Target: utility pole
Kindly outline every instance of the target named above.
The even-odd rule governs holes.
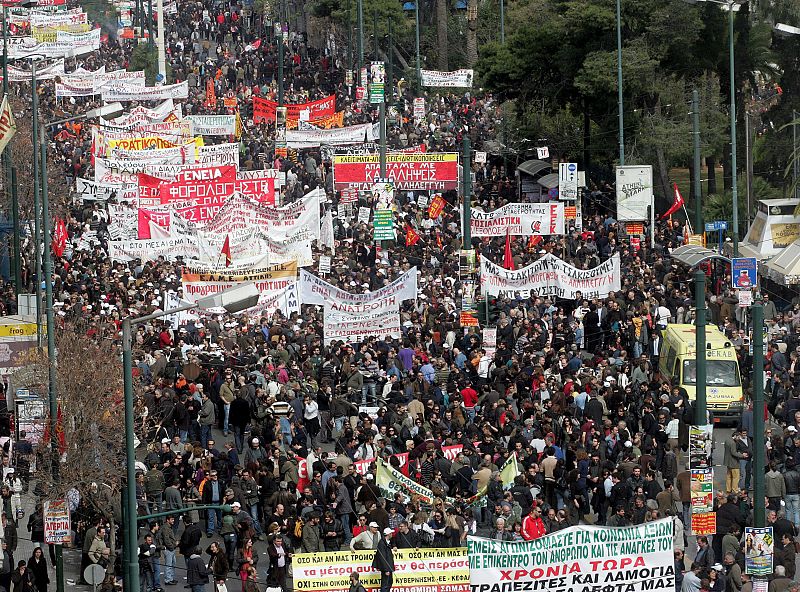
[[[736,127],[736,100],[735,77],[734,50],[734,2],[731,0],[728,6],[729,10],[729,56],[730,78],[730,111],[731,133],[731,162],[732,184],[732,213],[733,235],[733,253],[734,257],[739,257],[738,198],[737,175],[737,150]]]
[[[364,27],[363,10],[363,0],[357,0],[357,17],[358,39],[358,71],[357,75],[359,84],[357,85],[362,87],[366,85],[366,81],[361,80],[361,70],[364,63],[364,40],[363,31]]]
[[[148,19],[148,45],[151,50],[154,46],[153,27],[153,9],[152,0],[148,0],[148,10],[149,14]]]
[[[166,65],[165,38],[165,26],[163,0],[157,0],[157,27],[158,31],[157,48],[158,71],[161,76],[161,84],[168,84]]]
[[[462,245],[462,249],[467,250],[471,248],[471,195],[472,191],[471,182],[471,151],[470,140],[466,130],[464,130],[463,143],[462,187],[463,195],[463,230],[462,234],[463,238]]]
[[[278,105],[279,107],[284,105],[284,53],[283,30],[283,4],[284,0],[281,0],[279,10],[279,23],[276,28],[276,32],[278,47],[278,55],[279,59],[278,64]]]
[[[379,61],[379,50],[378,27],[378,15],[377,10],[373,10],[373,25],[374,47],[374,61]]]
[[[707,409],[706,388],[707,384],[706,359],[706,325],[705,286],[705,274],[699,267],[694,273],[696,320],[695,324],[696,340],[695,346],[696,350],[696,380],[695,421],[696,425],[702,426],[707,424]]]
[[[619,162],[620,166],[624,166],[625,162],[624,128],[623,97],[623,80],[622,57],[621,13],[621,0],[616,0],[616,24],[617,46],[617,67],[618,89],[618,96],[619,156]]]
[[[21,263],[19,234],[20,236],[18,203],[15,171],[12,167],[12,143],[8,144],[3,152],[2,157],[4,188],[7,198],[11,197],[11,214],[13,230],[13,266],[15,294],[21,293]],[[3,6],[2,10],[3,16],[3,62],[2,66],[3,80],[3,96],[8,97],[8,28],[7,7]]]
[[[388,58],[386,84],[386,93],[390,101],[393,101],[393,26],[393,22],[391,17],[389,17],[388,22],[388,52],[387,50]]]
[[[386,108],[385,95],[384,98],[379,104],[379,123],[380,131],[379,129],[380,155],[380,174],[381,178],[385,179],[387,175],[386,155],[387,151],[387,141],[386,134],[387,136],[386,123]]]
[[[11,169],[11,181],[12,225],[14,229],[13,239],[14,259],[15,291],[17,295],[22,292],[21,268],[19,226],[19,210],[17,178],[17,168],[12,166]]]
[[[749,227],[751,207],[752,185],[752,170],[751,147],[751,141],[750,136],[751,128],[749,111],[745,108],[745,134],[746,152],[745,156],[746,160],[746,202],[747,206],[746,215],[746,221]]]
[[[60,479],[59,473],[60,455],[57,427],[58,413],[57,354],[55,342],[55,330],[53,300],[52,244],[47,171],[47,143],[44,126],[40,126],[41,172],[42,200],[42,221],[44,240],[44,253],[45,307],[46,318],[49,385],[49,413],[51,469],[56,484]],[[58,543],[55,547],[57,592],[64,592],[63,547]]]
[[[700,131],[699,94],[696,89],[692,91],[692,103],[693,145],[694,150],[693,161],[693,171],[695,211],[695,233],[701,233],[703,228],[702,199],[701,172]]]
[[[797,121],[798,115],[797,111],[793,110],[792,115],[793,155],[793,177],[794,197],[797,198],[800,194],[800,188],[798,188],[798,159],[799,157],[797,153],[798,148],[797,139]]]
[[[420,29],[419,6],[419,0],[414,0],[415,20],[415,36],[416,58],[416,74],[418,91],[422,87],[421,74],[420,45]]]
[[[764,356],[763,307],[759,294],[751,307],[753,322],[753,332],[752,336],[753,350],[753,371],[752,376],[753,398],[754,436],[753,447],[754,453],[753,476],[753,491],[754,527],[766,527],[765,514],[765,436],[763,416],[764,410]]]
[[[41,348],[42,342],[41,297],[42,270],[41,265],[41,258],[40,207],[40,180],[39,159],[38,100],[36,70],[36,62],[31,59],[32,73],[32,119],[33,167],[34,187],[34,250],[36,281],[35,285],[37,329],[37,346]]]

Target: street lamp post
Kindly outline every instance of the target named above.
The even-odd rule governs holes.
[[[8,145],[2,155],[2,159],[4,178],[4,187],[7,197],[11,197],[11,214],[13,230],[13,267],[15,292],[17,296],[22,291],[21,280],[21,273],[19,212],[16,189],[15,172],[12,167],[11,145]],[[7,8],[4,4],[2,9],[3,23],[3,61],[2,65],[3,81],[3,96],[8,97],[8,27]]]
[[[500,21],[500,42],[503,46],[505,43],[505,11],[504,0],[499,0],[499,7],[500,15],[499,13]]]
[[[703,2],[708,2],[726,7],[729,13],[728,26],[729,40],[729,66],[730,74],[729,79],[730,101],[731,154],[732,186],[732,220],[733,230],[732,234],[733,248],[733,256],[737,258],[739,254],[738,201],[737,172],[736,108],[734,33],[734,13],[738,11],[742,0],[683,0],[691,4]]]
[[[622,51],[621,16],[621,0],[616,0],[616,30],[617,52],[618,103],[619,151],[619,162],[620,166],[624,166],[625,162],[624,127],[623,88]]]
[[[39,139],[34,143],[39,145],[41,197],[42,213],[43,255],[45,294],[45,305],[48,365],[48,391],[51,469],[55,482],[59,483],[59,447],[57,431],[58,405],[57,356],[55,340],[55,330],[53,300],[53,268],[51,248],[52,243],[48,183],[46,128],[54,125],[110,113],[121,113],[122,107],[118,102],[98,109],[90,110],[84,115],[39,125],[37,119],[38,113],[34,114],[33,124]],[[64,578],[62,545],[55,545],[57,592],[64,592]],[[35,63],[32,77],[35,82]],[[37,278],[37,284],[41,285],[41,278]],[[15,169],[12,177],[16,177]],[[34,97],[36,96],[34,85]]]
[[[734,6],[739,6],[732,0],[728,3],[729,17],[729,59],[730,77],[729,81],[730,91],[730,116],[731,138],[731,163],[732,185],[732,210],[733,238],[733,256],[738,258],[739,252],[738,202],[737,171],[737,148],[736,125],[736,112],[734,40]]]
[[[419,0],[414,0],[415,22],[415,38],[416,60],[416,75],[418,88],[421,88],[421,70],[420,47],[420,29],[419,6]]]
[[[257,304],[260,294],[258,289],[252,282],[223,291],[218,294],[200,299],[195,303],[135,318],[125,317],[122,321],[123,379],[126,461],[126,482],[124,506],[125,534],[123,557],[126,588],[135,591],[139,589],[139,571],[137,553],[138,540],[135,456],[133,368],[132,359],[132,326],[188,310],[196,307],[206,309],[221,307],[232,313],[247,309]]]

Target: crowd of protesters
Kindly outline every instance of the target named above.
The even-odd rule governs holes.
[[[243,592],[272,587],[288,588],[293,554],[376,548],[386,535],[397,548],[463,546],[470,533],[507,541],[530,540],[582,522],[617,527],[669,517],[675,524],[676,589],[685,592],[750,592],[753,585],[743,569],[743,528],[753,522],[753,504],[767,504],[775,541],[775,571],[769,592],[795,589],[795,542],[800,520],[800,343],[800,297],[765,303],[768,336],[766,500],[752,500],[753,420],[762,414],[747,406],[733,434],[722,442],[727,482],[715,497],[716,535],[691,537],[688,430],[695,412],[685,390],[670,387],[658,373],[659,341],[667,323],[694,322],[691,276],[669,254],[683,239],[683,226],[665,220],[646,230],[656,236],[635,245],[615,218],[611,194],[593,186],[585,195],[583,223],[537,242],[517,237],[510,247],[517,268],[550,252],[579,268],[591,268],[618,253],[622,266],[621,289],[602,298],[493,298],[486,322],[498,329],[493,353],[478,330],[459,326],[460,205],[456,192],[444,192],[448,204],[441,219],[430,221],[416,191],[396,195],[398,219],[418,229],[423,240],[407,247],[403,236],[376,249],[370,225],[336,219],[336,252],[315,246],[313,272],[320,254],[333,257],[328,281],[352,292],[375,291],[415,265],[418,271],[419,298],[401,304],[402,337],[323,345],[322,310],[305,304],[300,315],[207,315],[197,320],[140,324],[134,338],[140,475],[136,485],[141,514],[184,508],[183,514],[141,528],[139,556],[143,592],[173,585],[240,579]],[[206,113],[206,81],[213,78],[217,95],[235,94],[245,123],[241,143],[242,168],[279,168],[288,174],[282,198],[287,203],[320,186],[336,207],[330,164],[317,149],[275,157],[272,125],[252,125],[251,96],[276,96],[277,51],[271,32],[257,37],[241,18],[238,4],[193,2],[168,21],[169,61],[173,78],[191,82],[185,113]],[[54,289],[59,325],[91,339],[120,342],[121,318],[165,309],[167,293],[179,293],[182,261],[111,262],[107,254],[109,218],[103,203],[63,201],[71,243],[55,266]],[[412,88],[400,88],[387,132],[392,149],[424,144],[428,151],[455,151],[467,133],[476,147],[497,139],[497,102],[488,94],[428,93],[424,120],[412,117]],[[335,94],[346,125],[376,121],[376,110],[351,96],[340,59],[292,31],[285,54],[286,102],[300,102]],[[752,363],[744,320],[723,271],[708,291],[709,322],[720,327],[735,346],[747,394]],[[90,126],[51,127],[51,159],[63,167],[65,178],[92,177]],[[356,463],[408,453],[405,472],[436,495],[431,507],[400,494],[387,498],[376,484],[374,464]],[[490,210],[517,199],[517,185],[496,158],[472,167],[477,177],[473,205]],[[81,568],[95,562],[116,570],[108,524],[80,505]],[[0,570],[0,587],[8,574],[17,592],[48,588],[41,550],[23,567]],[[127,66],[132,45],[113,36],[95,54],[76,59],[86,69]],[[39,89],[46,120],[88,108],[94,103],[56,101],[51,84]],[[473,247],[492,261],[502,261],[504,240],[473,239]],[[14,478],[3,489],[4,525],[14,523]],[[513,453],[521,471],[512,484],[503,484],[499,469]],[[466,500],[486,488],[486,505],[467,505]],[[2,297],[6,312],[16,312],[12,289]],[[194,511],[192,507],[229,504],[231,510]],[[25,277],[33,285],[35,269],[25,268]],[[371,207],[371,196],[363,196],[358,205]],[[12,90],[24,97],[25,84]]]

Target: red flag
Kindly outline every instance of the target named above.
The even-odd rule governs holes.
[[[52,247],[54,255],[59,258],[63,255],[66,247],[68,236],[66,225],[63,219],[58,218],[55,222],[52,237]]]
[[[420,240],[420,236],[410,225],[406,227],[406,246],[413,246],[417,244]]]
[[[679,209],[684,206],[684,200],[680,192],[676,183],[674,183],[674,199],[673,203],[669,209],[662,215],[662,219],[666,218],[670,216]]]
[[[441,250],[443,247],[443,243],[440,232],[437,229],[436,234],[437,245]]]
[[[441,195],[434,196],[429,205],[428,214],[430,219],[435,219],[439,217],[442,213],[446,204],[446,202]]]
[[[221,255],[225,255],[225,266],[228,267],[232,264],[232,261],[230,245],[230,239],[229,235],[226,235],[226,238],[222,247],[221,251]]]
[[[542,242],[542,236],[540,235],[531,235],[528,242],[528,250],[531,250],[535,248],[538,244]]]
[[[63,412],[60,404],[58,404],[55,428],[56,432],[56,437],[58,445],[59,453],[62,454],[66,451],[66,439],[64,431]],[[50,421],[48,420],[45,426],[43,440],[46,443],[50,441]]]
[[[506,237],[505,250],[504,254],[503,267],[510,270],[515,270],[515,266],[514,263],[511,249],[510,234],[510,229],[507,228],[507,233]]]

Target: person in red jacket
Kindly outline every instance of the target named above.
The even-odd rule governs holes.
[[[521,533],[524,539],[529,541],[537,539],[547,534],[545,526],[541,516],[541,508],[534,504],[531,508],[529,515],[524,518],[522,522],[522,529]]]

